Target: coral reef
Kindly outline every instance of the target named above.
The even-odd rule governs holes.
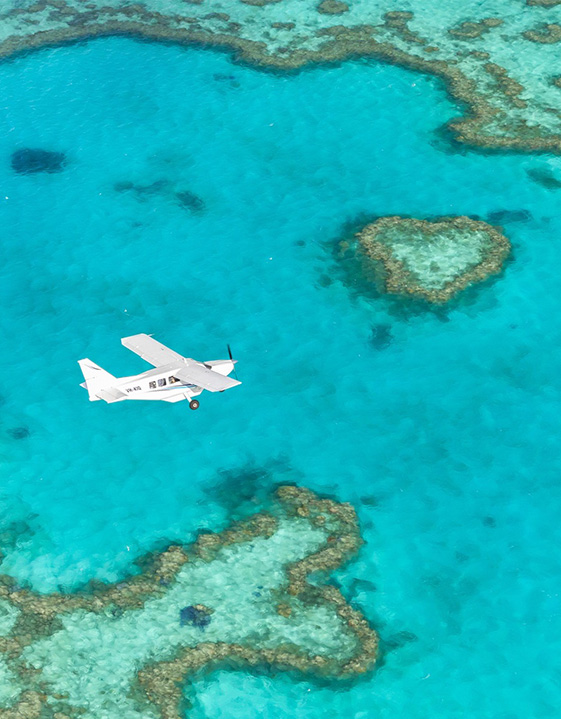
[[[550,24],[543,24],[533,29],[528,30],[523,33],[524,38],[536,43],[551,44],[561,41],[561,25],[555,23]]]
[[[504,22],[499,18],[485,18],[479,21],[465,21],[454,27],[448,31],[450,35],[456,38],[466,40],[479,38],[486,33],[492,28],[500,26]]]
[[[501,271],[503,264],[510,251],[510,243],[503,234],[489,224],[466,217],[443,218],[433,221],[399,217],[384,217],[364,227],[357,235],[356,250],[364,255],[368,266],[374,263],[373,280],[387,293],[420,297],[438,305],[444,303],[468,285],[482,280]],[[349,246],[343,245],[343,251],[347,251]]]
[[[317,8],[320,13],[327,14],[337,15],[348,11],[349,7],[346,3],[339,0],[322,0]]]
[[[94,583],[74,594],[43,595],[21,587],[8,576],[0,575],[0,675],[13,699],[0,702],[0,719],[38,719],[42,716],[67,717],[120,717],[176,719],[184,715],[182,696],[185,683],[194,672],[218,667],[245,668],[267,665],[334,679],[361,675],[374,665],[378,649],[378,637],[363,616],[349,605],[335,586],[308,582],[309,573],[321,571],[323,576],[353,555],[362,544],[353,507],[317,497],[308,490],[292,486],[278,488],[269,510],[232,525],[219,534],[203,533],[189,549],[176,545],[138,561],[142,572],[111,585]]]
[[[529,0],[518,11],[490,16],[485,4],[472,2],[434,8],[418,0],[412,0],[405,11],[386,0],[364,3],[349,3],[335,0],[215,0],[211,6],[203,0],[168,0],[165,6],[155,0],[139,3],[92,0],[86,3],[76,0],[6,0],[0,13],[0,56],[8,56],[26,49],[91,37],[118,34],[231,49],[243,60],[264,68],[295,69],[313,63],[336,61],[350,57],[371,57],[442,77],[452,95],[464,104],[468,112],[448,124],[458,141],[485,147],[557,152],[561,150],[561,99],[551,78],[561,75],[561,61],[556,50],[561,24],[561,10],[558,0]]]

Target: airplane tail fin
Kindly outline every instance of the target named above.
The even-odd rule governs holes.
[[[116,377],[112,375],[95,363],[88,359],[83,359],[78,361],[85,379],[81,386],[87,389],[90,401],[96,401],[102,399],[100,392],[110,387],[116,381]]]

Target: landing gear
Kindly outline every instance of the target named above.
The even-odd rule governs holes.
[[[189,406],[191,410],[195,410],[199,408],[200,404],[198,400],[194,399],[193,399],[189,402]]]

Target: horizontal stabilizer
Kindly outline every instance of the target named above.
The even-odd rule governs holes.
[[[119,401],[127,397],[127,394],[123,392],[118,389],[113,387],[113,388],[103,389],[97,390],[97,396],[102,399],[109,403]]]
[[[81,386],[86,388],[88,392],[90,401],[96,401],[103,398],[100,391],[109,389],[117,380],[114,376],[89,359],[84,359],[78,361],[85,379]]]

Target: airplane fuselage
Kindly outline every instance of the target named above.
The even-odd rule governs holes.
[[[221,392],[242,383],[228,376],[234,369],[235,362],[228,347],[230,359],[201,362],[181,355],[163,345],[144,333],[121,339],[122,344],[153,365],[155,368],[133,376],[117,378],[87,358],[78,361],[85,379],[81,385],[87,389],[90,401],[103,400],[110,403],[126,400],[161,400],[172,403],[187,399],[192,410],[198,408],[199,402],[195,398],[205,390],[212,392]]]
[[[149,400],[164,400],[170,402],[176,402],[185,399],[190,399],[201,394],[203,390],[195,385],[183,382],[173,375],[173,369],[178,367],[175,363],[170,365],[156,368],[134,376],[124,377],[118,379],[113,386],[125,394],[121,401],[126,399]]]

